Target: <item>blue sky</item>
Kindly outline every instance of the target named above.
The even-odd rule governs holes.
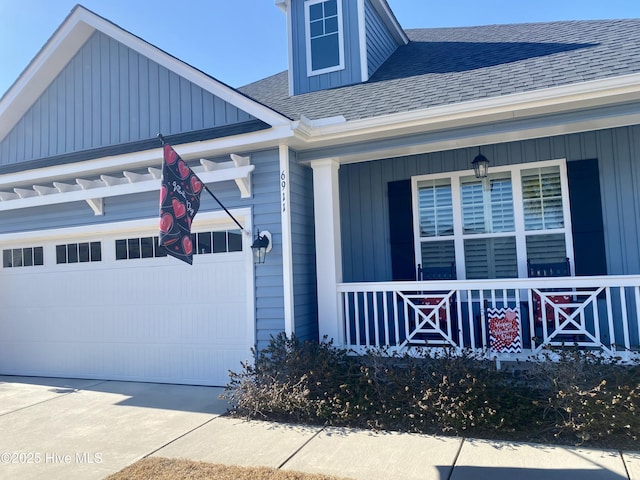
[[[232,86],[237,87],[286,69],[287,58],[285,16],[274,4],[273,0],[80,0],[83,5],[162,49]],[[420,28],[532,22],[575,19],[640,18],[640,0],[536,0],[532,2],[513,0],[387,0],[403,28]],[[79,0],[1,0],[0,2],[0,96],[7,90]]]

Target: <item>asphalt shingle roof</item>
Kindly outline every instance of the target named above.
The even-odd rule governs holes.
[[[623,20],[575,21],[470,27],[406,30],[410,43],[399,48],[379,69],[368,82],[289,97],[287,71],[239,88],[241,92],[293,119],[299,119],[301,114],[313,119],[342,115],[348,120],[359,119],[535,90],[636,73],[640,73],[640,19]]]

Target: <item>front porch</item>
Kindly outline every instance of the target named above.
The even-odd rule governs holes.
[[[476,144],[449,146],[423,145],[411,155],[399,148],[370,153],[372,157],[354,159],[337,156],[312,160],[319,333],[337,345],[358,351],[371,347],[387,347],[392,350],[409,351],[425,348],[475,352],[489,358],[520,359],[538,355],[547,349],[571,346],[637,362],[640,356],[640,221],[637,214],[638,199],[637,161],[617,154],[621,148],[632,151],[630,129],[623,128],[491,144],[486,138],[467,139]],[[497,353],[491,344],[490,320],[500,315],[517,316],[519,348]],[[491,163],[487,177],[477,179],[469,166],[479,144]],[[539,265],[562,265],[566,267],[548,272],[534,271]],[[447,275],[419,276],[421,265],[424,271],[446,271]]]
[[[640,337],[640,275],[627,276],[607,276],[443,281],[337,283],[337,322],[320,323],[320,331],[333,338],[336,346],[362,351],[369,347],[387,347],[393,351],[410,351],[418,347],[451,349],[456,352],[471,351],[491,359],[506,360],[524,359],[537,355],[549,347],[574,347],[601,352],[604,356],[629,361],[638,360]],[[511,352],[497,352],[491,341],[488,312],[504,308],[511,308],[518,313],[520,347]]]

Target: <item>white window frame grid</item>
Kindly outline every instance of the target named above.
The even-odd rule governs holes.
[[[74,265],[78,264],[85,265],[100,263],[102,263],[104,259],[103,254],[103,242],[100,240],[95,240],[83,241],[79,240],[75,241],[70,240],[70,241],[53,245],[53,252],[56,266],[65,265]],[[89,251],[89,259],[86,261],[80,261],[80,253],[79,249],[82,244],[88,245]],[[91,253],[91,243],[98,243],[100,250],[100,260],[93,260]],[[76,245],[77,261],[73,262],[69,261],[69,245]],[[63,246],[65,247],[65,262],[58,262],[58,248]]]
[[[534,235],[564,234],[566,254],[569,259],[572,276],[575,270],[568,183],[566,163],[566,158],[502,166],[492,166],[489,173],[509,172],[511,176],[515,227],[513,232],[505,232],[474,234],[464,234],[462,219],[461,182],[462,177],[474,176],[473,170],[467,170],[415,176],[411,177],[414,241],[415,265],[422,264],[422,242],[448,241],[454,240],[455,259],[457,279],[462,280],[466,279],[466,264],[464,252],[464,241],[468,239],[480,239],[504,237],[515,237],[517,258],[518,278],[528,278],[527,263],[526,237]],[[521,172],[524,170],[559,166],[564,227],[559,229],[537,230],[525,231],[524,208]],[[451,180],[453,218],[453,236],[420,237],[420,218],[418,192],[418,185],[421,181],[447,179]]]
[[[20,246],[7,247],[2,249],[2,269],[8,269],[41,267],[45,266],[45,250],[43,245],[29,245],[24,247]],[[13,257],[13,250],[21,250],[21,256],[22,264],[17,266],[13,264],[13,258],[12,259],[12,266],[4,266],[4,251],[10,251],[12,256]],[[25,254],[24,250],[31,249],[31,256],[34,261],[31,265],[24,265]],[[35,264],[35,253],[34,251],[38,248],[42,249],[42,264]]]
[[[337,4],[338,30],[339,63],[338,65],[317,70],[312,70],[312,56],[311,43],[310,20],[310,7],[315,4],[322,3],[327,0],[306,0],[304,6],[305,30],[306,60],[307,76],[309,77],[341,70],[345,69],[344,60],[344,35],[342,7],[342,0],[336,0]]]
[[[131,261],[147,261],[155,259],[164,258],[169,254],[157,255],[157,251],[155,246],[159,240],[158,234],[153,235],[149,235],[142,235],[114,238],[112,242],[113,243],[114,259],[116,262]],[[198,252],[195,247],[192,255],[216,255],[242,252],[242,243],[239,250],[230,250],[230,234],[235,234],[240,235],[241,240],[242,230],[229,228],[224,230],[209,230],[195,231],[191,232],[191,237],[196,237],[200,234],[207,233],[212,237],[214,233],[224,233],[225,237],[225,251]],[[154,243],[153,252],[152,256],[143,257],[141,240],[145,238],[151,238]],[[137,240],[140,256],[134,257],[130,257],[130,242]],[[126,257],[118,258],[118,253],[117,243],[120,241],[125,242]]]

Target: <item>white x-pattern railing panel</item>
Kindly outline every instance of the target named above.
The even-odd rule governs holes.
[[[118,174],[103,174],[91,179],[77,178],[64,181],[55,181],[49,185],[33,184],[31,188],[19,187],[13,188],[13,192],[5,191],[0,191],[0,211],[79,201],[86,201],[96,215],[103,215],[102,198],[159,190],[160,186],[161,172],[159,168],[149,167],[146,173],[123,171]],[[234,180],[238,186],[242,198],[251,197],[251,182],[250,178],[255,166],[249,163],[249,157],[243,157],[236,155],[231,155],[232,160],[227,162],[215,162],[204,159],[200,160],[201,165],[191,168],[205,184],[226,181]]]
[[[458,351],[471,350],[491,354],[487,316],[487,308],[518,308],[521,315],[521,336],[525,347],[521,356],[540,353],[544,348],[569,346],[601,351],[606,355],[637,359],[640,340],[640,275],[628,276],[610,276],[417,282],[345,283],[336,286],[340,301],[345,346],[356,350],[368,347],[386,347],[403,350],[415,347],[452,348]]]

